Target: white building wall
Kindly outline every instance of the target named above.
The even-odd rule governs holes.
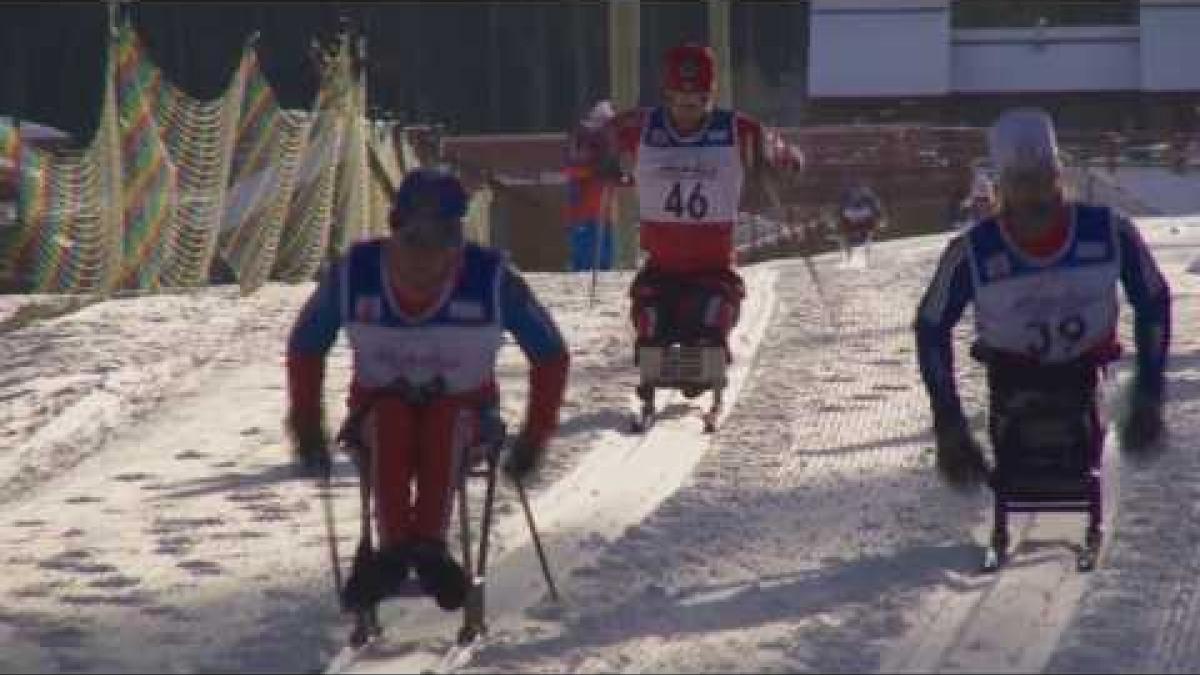
[[[809,93],[816,97],[838,97],[908,95],[945,95],[950,89],[949,0],[815,0],[811,6],[811,24]]]
[[[1013,29],[975,29],[954,31],[951,53],[951,86],[954,91],[967,93],[1088,91],[1136,91],[1141,85],[1140,51],[1137,26],[1083,28]]]
[[[1200,2],[1193,0],[1143,0],[1141,4],[1141,80],[1143,91],[1200,91]]]
[[[1140,26],[952,30],[950,26],[950,0],[812,0],[809,67],[809,97],[817,98],[912,96],[938,96],[955,93],[1086,92],[1105,91],[1200,92],[1200,0],[1141,0]]]

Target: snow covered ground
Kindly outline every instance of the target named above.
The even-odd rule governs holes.
[[[1100,175],[1111,179],[1120,189],[1130,192],[1143,202],[1153,205],[1161,215],[1193,215],[1200,223],[1200,173],[1195,170],[1182,175],[1162,167],[1147,167],[1125,166],[1118,168],[1115,177],[1101,170]]]
[[[834,254],[817,259],[825,303],[799,259],[759,264],[745,269],[752,296],[739,333],[733,404],[718,434],[704,437],[689,405],[670,400],[663,423],[644,438],[622,432],[635,380],[625,319],[627,272],[603,275],[596,308],[588,307],[586,275],[529,275],[569,335],[574,361],[562,433],[532,495],[565,602],[556,607],[546,596],[510,489],[502,488],[489,608],[493,639],[469,667],[484,672],[803,671],[1188,671],[1200,666],[1200,599],[1195,592],[1200,460],[1188,445],[1200,435],[1197,282],[1184,268],[1200,251],[1200,231],[1167,218],[1142,221],[1178,297],[1169,415],[1172,448],[1149,467],[1113,462],[1113,536],[1104,568],[1084,578],[1068,570],[1074,556],[1062,541],[1083,534],[1078,517],[1017,519],[1025,534],[1022,563],[992,579],[973,574],[987,521],[988,495],[957,495],[933,479],[927,408],[914,361],[911,316],[945,238],[938,236],[875,244],[869,265],[846,265]],[[328,667],[348,628],[335,611],[320,502],[311,483],[290,478],[282,437],[282,337],[309,287],[269,286],[248,299],[221,288],[190,295],[111,301],[0,336],[0,556],[0,672],[312,671]],[[362,671],[418,668],[427,647],[445,647],[456,621],[421,601],[399,600],[384,606],[390,638],[351,667]],[[340,462],[335,491],[342,556],[350,554],[358,512],[352,470]],[[518,350],[508,346],[500,370],[510,420],[521,411],[525,373]],[[327,397],[331,415],[337,416],[349,361],[340,345],[331,363]],[[965,399],[979,422],[984,400],[979,371],[961,355]]]
[[[239,298],[234,289],[101,303],[76,313],[0,336],[0,360],[7,365],[0,380],[0,484],[5,513],[0,532],[6,572],[0,585],[0,671],[146,672],[319,669],[340,645],[343,631],[334,612],[323,523],[313,486],[291,478],[280,427],[283,411],[282,340],[310,287],[269,286],[251,298]],[[584,276],[536,275],[531,280],[555,310],[574,348],[574,371],[562,434],[542,480],[553,482],[600,430],[610,427],[633,382],[621,299],[630,277],[625,273],[604,275],[598,289],[609,301],[590,310]],[[519,350],[509,345],[500,367],[507,417],[515,420],[524,401],[525,375]],[[350,467],[341,464],[337,491],[343,553],[349,553],[358,504]],[[328,408],[336,424],[347,378],[348,356],[340,342],[329,367]]]

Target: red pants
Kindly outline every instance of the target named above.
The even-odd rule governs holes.
[[[442,396],[423,406],[414,406],[399,398],[382,398],[376,402],[365,422],[364,439],[373,450],[373,465],[370,470],[380,544],[384,547],[420,538],[444,541],[454,503],[455,490],[467,451],[478,443],[480,422],[480,402],[474,398]]]
[[[631,286],[631,317],[639,342],[687,342],[694,338],[709,338],[725,342],[739,318],[741,303],[745,295],[745,286],[740,276],[731,269],[727,269],[687,274],[674,274],[647,266],[639,272]]]

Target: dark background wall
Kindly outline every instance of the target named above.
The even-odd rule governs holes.
[[[730,3],[729,17],[730,61],[734,81],[732,85],[735,106],[772,124],[794,124],[800,122],[802,103],[806,89],[807,58],[809,39],[809,2],[797,0],[754,0]],[[706,2],[641,2],[641,104],[654,105],[660,100],[661,56],[669,47],[688,41],[708,43],[709,32]],[[720,87],[732,86],[727,82]]]
[[[103,87],[105,32],[107,11],[102,3],[57,5],[15,4],[0,6],[0,114],[14,115],[90,137],[96,126]]]
[[[388,114],[406,124],[443,123],[450,134],[520,133],[565,130],[594,102],[609,95],[608,0],[486,0],[427,2],[127,2],[119,5],[171,81],[198,98],[217,97],[230,78],[245,40],[254,30],[260,33],[259,52],[266,74],[286,108],[310,106],[318,84],[310,47],[313,42],[329,43],[344,22],[366,34],[368,96],[372,115]],[[729,11],[734,104],[773,125],[862,122],[988,123],[996,111],[1015,102],[1008,97],[952,97],[939,100],[809,101],[805,99],[810,3],[802,0],[733,0]],[[0,3],[0,115],[13,115],[67,130],[85,144],[94,131],[100,110],[108,4],[96,0],[84,3]],[[1019,103],[1048,105],[1068,123],[1085,128],[1196,127],[1195,97],[1174,100],[1129,92],[1110,96],[1050,96]],[[1028,25],[1042,15],[1056,25],[1137,22],[1137,0],[957,0],[953,7],[956,26]],[[699,0],[641,0],[641,102],[650,104],[658,101],[659,57],[666,48],[685,40],[708,41],[706,3]]]
[[[243,43],[254,30],[260,32],[259,53],[267,75],[285,107],[307,108],[316,93],[317,75],[309,53],[312,41],[330,42],[343,21],[367,35],[369,104],[375,113],[386,112],[406,123],[444,123],[450,133],[504,133],[564,130],[596,100],[609,96],[608,0],[564,0],[560,1],[480,0],[472,2],[323,2],[289,3],[225,2],[127,2],[120,5],[120,16],[128,18],[170,80],[195,97],[217,97],[233,73]],[[0,115],[13,115],[70,131],[85,143],[95,130],[100,109],[108,13],[107,2],[0,4]],[[736,102],[768,120],[786,124],[788,91],[793,109],[802,93],[809,3],[796,0],[732,2],[730,16]],[[684,40],[708,40],[705,2],[641,2],[642,87],[646,104],[657,100],[660,54],[668,47]]]
[[[472,133],[561,129],[607,91],[607,4],[580,0],[560,3],[481,2],[429,3],[130,3],[120,6],[168,78],[193,96],[206,99],[218,96],[235,69],[242,45],[252,32],[260,31],[259,52],[265,71],[285,107],[302,108],[312,103],[318,77],[309,52],[313,41],[328,43],[344,22],[367,35],[369,106],[381,113],[386,111],[406,122],[443,122],[453,131]],[[70,131],[86,143],[96,128],[102,93],[108,11],[105,2],[0,4],[0,114],[13,115]]]
[[[372,98],[381,108],[395,112],[405,122],[443,122],[451,133],[533,132],[564,129],[585,110],[588,104],[608,95],[608,11],[606,2],[575,0],[563,2],[479,2],[376,4],[360,6],[369,36],[372,67],[369,77]]]
[[[328,39],[337,31],[339,11],[333,3],[287,4],[206,2],[202,3],[142,3],[121,5],[120,15],[129,19],[145,43],[150,54],[171,81],[195,97],[209,99],[219,95],[236,67],[243,43],[254,30],[261,31],[260,52],[264,68],[285,107],[306,107],[315,94],[317,79],[307,51],[312,39]],[[106,2],[81,3],[29,3],[0,5],[0,114],[14,115],[71,132],[85,144],[96,128],[102,100],[109,15]]]

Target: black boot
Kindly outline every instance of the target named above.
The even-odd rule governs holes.
[[[342,605],[345,610],[351,612],[359,612],[374,608],[383,598],[382,580],[376,561],[376,552],[363,541],[356,550],[350,573],[341,592]]]
[[[1010,551],[1010,538],[1007,526],[1002,526],[994,529],[991,540],[991,544],[994,549],[999,552],[1002,557],[1007,556]]]
[[[447,611],[459,610],[464,605],[469,589],[469,582],[465,572],[459,563],[450,555],[444,542],[426,539],[414,543],[411,550],[413,564],[416,570],[422,590],[427,594],[432,595],[440,608]]]
[[[1086,533],[1083,547],[1079,549],[1077,557],[1077,569],[1081,572],[1089,572],[1095,569],[1103,542],[1103,532],[1100,526],[1094,522],[1089,525]]]

